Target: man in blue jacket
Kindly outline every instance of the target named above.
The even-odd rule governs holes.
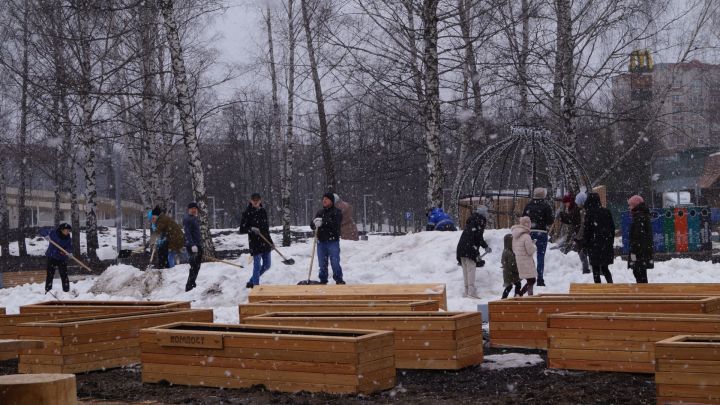
[[[199,210],[198,204],[195,202],[188,203],[187,212],[183,219],[183,224],[185,239],[185,245],[189,258],[190,269],[188,279],[186,285],[186,292],[191,290],[197,286],[195,282],[199,272],[203,256],[203,246],[201,237],[199,221],[197,217]]]
[[[49,232],[41,232],[41,235],[45,237],[50,241],[56,244],[50,243],[46,251],[47,263],[47,273],[45,287],[46,293],[52,289],[53,281],[56,269],[58,269],[60,274],[63,292],[69,292],[69,281],[67,271],[67,262],[71,254],[72,249],[71,226],[66,223],[61,223],[56,229]],[[60,249],[56,245],[60,246],[65,252]]]

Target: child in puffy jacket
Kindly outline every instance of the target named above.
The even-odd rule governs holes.
[[[502,253],[501,262],[503,273],[504,290],[502,295],[502,299],[507,298],[514,285],[515,291],[514,296],[521,296],[520,289],[521,291],[521,284],[516,261],[512,248],[513,238],[512,234],[506,234],[504,237],[504,249]]]

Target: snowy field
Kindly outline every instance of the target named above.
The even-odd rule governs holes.
[[[383,236],[371,235],[368,241],[341,241],[341,258],[345,280],[349,283],[446,283],[449,311],[475,311],[478,304],[498,299],[502,291],[502,275],[500,264],[503,237],[508,230],[489,230],[484,234],[494,253],[485,256],[486,266],[478,269],[476,285],[481,299],[462,298],[463,281],[461,268],[456,264],[455,249],[461,232],[424,232],[400,236]],[[110,267],[100,276],[73,282],[69,293],[59,292],[59,280],[56,280],[56,293],[60,299],[94,300],[191,300],[193,308],[213,307],[216,322],[238,322],[237,304],[247,301],[248,290],[244,287],[252,272],[247,255],[233,261],[246,267],[242,269],[220,263],[206,263],[202,265],[195,290],[186,293],[184,289],[189,265],[182,264],[173,269],[144,272],[126,265]],[[675,259],[657,263],[656,268],[648,272],[650,282],[717,282],[720,265],[688,259]],[[559,250],[549,249],[546,258],[546,287],[536,287],[536,293],[566,292],[572,282],[592,282],[591,275],[581,274],[579,257],[574,252],[564,256]],[[296,262],[293,266],[284,265],[274,252],[272,268],[262,277],[262,284],[293,284],[307,278],[312,243],[308,241],[283,249],[286,256],[294,258]],[[43,285],[38,283],[0,290],[0,306],[6,307],[9,313],[18,313],[18,306],[54,298],[43,294]],[[635,282],[625,262],[618,259],[611,267],[615,283]],[[247,245],[247,236],[232,234],[221,237],[221,249],[237,249]],[[36,242],[35,251],[44,252],[43,242]],[[315,262],[312,279],[317,279],[317,266]],[[114,241],[114,230],[105,237]],[[274,234],[275,242],[279,244],[280,235]],[[127,235],[133,239],[139,235]]]

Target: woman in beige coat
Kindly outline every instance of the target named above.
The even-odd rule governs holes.
[[[529,217],[525,216],[519,219],[519,223],[511,228],[511,232],[513,237],[512,245],[512,249],[515,256],[519,275],[521,279],[526,279],[526,283],[522,288],[520,292],[521,297],[527,292],[528,295],[533,295],[533,287],[537,277],[537,273],[534,258],[537,249],[533,241],[530,236],[531,220]]]

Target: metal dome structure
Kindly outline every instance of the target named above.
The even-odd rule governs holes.
[[[491,145],[473,159],[462,176],[459,189],[454,197],[456,201],[469,198],[472,203],[475,198],[497,202],[504,200],[509,202],[512,207],[507,214],[514,212],[518,198],[529,198],[534,188],[539,187],[548,188],[548,198],[560,197],[565,193],[591,189],[590,181],[584,169],[572,152],[559,143],[556,136],[548,129],[532,126],[511,126],[509,137]]]

